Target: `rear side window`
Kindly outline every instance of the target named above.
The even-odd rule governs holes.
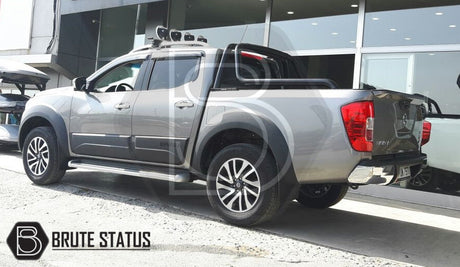
[[[199,69],[200,59],[199,57],[186,57],[182,58],[169,58],[157,59],[154,66],[150,80],[148,90],[162,89],[166,89],[178,87],[187,83],[194,81],[198,76]]]
[[[232,48],[231,52],[224,55],[223,65],[221,67],[221,72],[216,87],[219,88],[235,87],[242,88],[252,88],[258,86],[251,85],[247,85],[235,76],[237,71],[240,77],[240,78],[253,80],[264,79],[279,79],[302,78],[293,59],[281,55],[265,53],[261,51],[256,51],[249,49],[243,48],[237,51],[237,53],[239,64],[235,65],[235,52]]]
[[[239,72],[242,77],[248,79],[271,79],[282,78],[285,74],[282,62],[276,61],[275,59],[256,53],[241,51],[240,56],[241,63],[239,66]]]

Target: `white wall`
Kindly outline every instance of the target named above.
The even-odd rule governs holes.
[[[53,35],[54,10],[53,10],[54,0],[0,0],[0,56],[25,55],[36,55],[45,54]]]
[[[0,0],[0,35],[3,39],[0,43],[0,50],[10,50],[29,49],[32,25],[33,0]]]

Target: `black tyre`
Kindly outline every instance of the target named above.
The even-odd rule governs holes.
[[[327,208],[336,204],[344,198],[348,190],[348,185],[344,184],[305,184],[301,185],[297,199],[298,202],[307,207],[312,208],[319,209],[323,209]]]
[[[65,169],[62,169],[60,160],[62,156],[60,153],[55,133],[51,127],[37,127],[30,132],[26,138],[23,146],[22,153],[23,163],[26,174],[36,184],[44,185],[59,182],[65,173]]]
[[[272,155],[263,153],[259,147],[247,144],[234,144],[225,148],[216,155],[212,161],[209,168],[207,178],[207,194],[211,205],[218,214],[229,223],[241,226],[249,226],[261,223],[270,219],[276,214],[280,207],[280,200],[278,190],[278,183],[276,163]]]
[[[433,191],[437,186],[436,175],[434,170],[433,169],[428,167],[428,168],[423,169],[421,173],[409,180],[406,187],[410,189],[413,189],[425,191]]]

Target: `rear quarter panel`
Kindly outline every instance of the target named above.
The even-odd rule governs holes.
[[[329,89],[323,90],[291,90],[251,90],[211,91],[199,133],[208,131],[208,127],[213,127],[235,112],[249,113],[253,117],[263,117],[273,121],[281,131],[288,145],[297,179],[301,183],[340,182],[345,182],[347,177],[361,159],[371,157],[370,153],[361,153],[354,151],[351,147],[343,125],[340,109],[343,105],[354,101],[372,99],[371,91],[359,90],[333,90]]]

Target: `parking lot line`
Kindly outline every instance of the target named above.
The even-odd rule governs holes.
[[[424,212],[380,205],[352,200],[348,199],[344,199],[336,205],[330,208],[341,210],[362,214],[385,218],[395,220],[438,228],[453,231],[460,232],[460,219],[452,217]]]

